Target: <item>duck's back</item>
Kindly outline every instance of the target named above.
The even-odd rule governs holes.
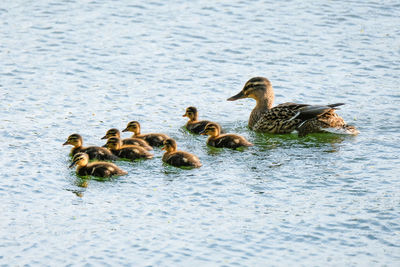
[[[119,168],[119,167],[112,163],[106,162],[92,162],[94,163],[90,163],[85,167],[83,167],[78,170],[78,174],[82,176],[86,176],[88,175],[100,177],[110,177],[116,175],[124,175],[128,173],[124,171]]]
[[[162,159],[164,162],[177,167],[194,167],[194,168],[202,166],[199,159],[194,155],[190,153],[182,151],[177,151],[175,152],[169,153],[165,153]]]
[[[293,132],[294,130],[298,130],[300,136],[303,136],[309,133],[321,132],[325,131],[346,134],[356,134],[358,131],[352,126],[347,125],[343,119],[334,111],[336,107],[343,105],[343,103],[332,104],[328,105],[313,105],[289,103],[284,103],[273,108],[264,113],[254,125],[253,130],[263,132],[280,134]]]

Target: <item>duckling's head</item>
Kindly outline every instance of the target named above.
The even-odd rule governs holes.
[[[162,150],[164,150],[168,152],[173,152],[177,150],[177,145],[175,140],[171,138],[164,140]]]
[[[211,122],[209,123],[208,123],[202,132],[199,133],[202,135],[219,136],[221,130],[219,125],[215,123]]]
[[[110,129],[105,133],[107,134],[100,139],[107,139],[111,137],[118,137],[119,139],[120,135],[120,131],[118,129],[114,128]]]
[[[128,123],[126,128],[123,130],[121,131],[124,132],[133,132],[135,134],[140,134],[140,126],[139,122],[135,121],[132,121]]]
[[[184,113],[183,117],[187,117],[191,120],[194,121],[192,120],[197,120],[198,115],[198,111],[197,111],[196,107],[191,106],[187,108],[185,114]]]
[[[85,166],[87,165],[89,161],[89,157],[88,154],[81,152],[74,154],[74,156],[71,165],[68,167],[72,168],[75,165],[82,166],[80,167]]]
[[[105,145],[108,149],[112,150],[116,150],[120,149],[121,145],[121,141],[120,138],[116,137],[110,137],[107,141],[106,145]]]
[[[79,147],[82,146],[82,141],[83,143],[82,137],[78,134],[73,134],[69,136],[67,140],[63,145],[71,145],[75,147]]]
[[[244,86],[242,90],[237,94],[227,99],[229,101],[234,101],[239,99],[248,98],[252,98],[256,100],[256,101],[260,101],[264,102],[267,101],[268,108],[271,108],[274,98],[274,94],[273,89],[270,82],[267,78],[261,77],[254,77],[247,81]]]

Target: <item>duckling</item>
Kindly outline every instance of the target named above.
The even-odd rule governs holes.
[[[198,121],[198,112],[196,107],[191,106],[187,108],[185,114],[184,113],[183,117],[188,117],[189,119],[185,126],[186,126],[187,130],[195,134],[198,134],[203,131],[207,124],[211,122],[211,121],[204,120]]]
[[[182,167],[197,168],[202,166],[202,165],[198,158],[194,155],[190,153],[182,151],[177,151],[177,145],[175,140],[171,138],[167,138],[164,142],[163,141],[164,147],[161,149],[166,151],[162,157],[162,161],[173,166],[178,167]]]
[[[120,140],[122,141],[122,145],[135,145],[140,146],[144,148],[149,151],[154,149],[144,140],[139,138],[128,138]],[[104,135],[101,139],[107,139],[111,137],[115,137],[120,138],[120,132],[118,129],[114,128],[107,130],[105,137]]]
[[[126,132],[129,131],[134,133],[132,137],[133,138],[139,138],[143,139],[151,146],[158,146],[156,147],[163,145],[163,141],[169,138],[170,137],[164,134],[158,133],[141,134],[140,131],[140,126],[139,122],[135,121],[130,121],[127,126],[122,132]]]
[[[84,147],[82,146],[83,142],[83,141],[82,137],[78,134],[73,134],[69,136],[67,140],[63,145],[72,145],[73,147],[71,150],[71,154],[73,157],[76,153],[81,152],[83,152],[88,154],[90,160],[96,159],[99,160],[116,160],[119,158],[118,157],[112,154],[107,148],[95,146]]]
[[[69,167],[71,168],[75,165],[79,165],[78,166],[76,171],[78,175],[83,176],[92,175],[90,176],[105,177],[110,177],[116,175],[120,176],[128,173],[112,163],[106,162],[97,162],[89,163],[89,156],[87,153],[79,152],[74,155],[73,161]]]
[[[233,134],[220,134],[220,126],[214,123],[209,123],[205,128],[205,130],[200,134],[204,135],[208,135],[210,136],[207,141],[207,144],[211,146],[219,148],[224,148],[222,147],[234,149],[241,147],[246,147],[253,146],[253,144],[249,142],[243,137],[239,135]]]
[[[109,138],[106,144],[107,147],[112,153],[120,158],[124,158],[134,161],[132,160],[143,159],[149,159],[153,157],[153,155],[145,149],[142,147],[134,145],[122,146],[122,143],[120,139],[116,137],[113,137]]]
[[[309,133],[318,132],[329,132],[355,135],[360,132],[353,126],[349,125],[339,116],[335,112],[338,106],[344,105],[343,103],[339,103],[327,105],[316,105],[289,103],[284,103],[272,108],[274,97],[274,92],[271,83],[267,78],[261,77],[254,77],[247,82],[239,93],[227,99],[229,101],[233,101],[245,98],[251,98],[256,100],[256,105],[249,117],[248,126],[253,130],[266,133],[279,134],[290,133],[297,129],[299,136],[304,136]]]

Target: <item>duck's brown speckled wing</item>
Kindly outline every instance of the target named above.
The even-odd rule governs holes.
[[[342,118],[335,113],[335,108],[344,104],[343,103],[339,103],[328,105],[314,105],[290,103],[283,103],[269,110],[260,116],[259,120],[254,125],[253,129],[257,131],[278,134],[289,133],[295,130],[299,130],[301,137],[312,132],[321,132],[322,128],[337,128],[335,129],[343,128],[346,124]]]
[[[284,103],[273,108],[269,110],[262,114],[258,120],[254,125],[252,129],[256,131],[275,134],[280,134],[289,133],[295,130],[298,124],[303,121],[300,119],[294,118],[299,111],[299,109],[308,105],[297,104],[291,103]]]
[[[332,109],[320,115],[315,118],[305,121],[298,126],[298,132],[299,136],[304,136],[310,133],[320,132],[324,132],[324,131],[341,134],[349,134],[353,135],[358,134],[358,130],[353,126],[349,125],[336,113],[334,109]]]

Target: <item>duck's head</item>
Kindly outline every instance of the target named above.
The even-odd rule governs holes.
[[[207,124],[203,131],[200,132],[201,135],[205,135],[216,136],[220,135],[220,132],[221,130],[218,124],[210,122],[210,123]]]
[[[120,131],[118,129],[114,128],[110,129],[105,133],[107,134],[100,139],[109,139],[111,137],[116,137],[120,138]]]
[[[162,150],[164,150],[168,152],[173,152],[177,150],[177,145],[175,140],[171,138],[164,140]]]
[[[133,132],[135,134],[140,134],[140,126],[139,122],[135,121],[132,121],[128,123],[126,128],[123,130],[121,131],[124,132]]]
[[[240,99],[247,98],[251,98],[256,100],[257,101],[267,101],[268,105],[272,107],[272,103],[274,98],[274,94],[273,89],[270,82],[267,78],[261,77],[254,77],[247,81],[244,86],[242,90],[237,94],[227,99],[229,101],[234,101]]]
[[[120,149],[121,145],[121,142],[120,138],[116,137],[111,137],[106,141],[108,142],[104,145],[109,149],[112,150],[116,150]]]
[[[89,157],[88,154],[81,152],[80,153],[76,153],[73,158],[72,161],[71,165],[68,167],[72,168],[75,165],[81,166],[85,166],[87,165],[89,161]]]
[[[184,113],[183,117],[187,117],[191,120],[197,120],[198,114],[197,108],[192,106],[191,106],[187,108],[185,114]]]
[[[81,136],[78,134],[73,134],[69,136],[67,140],[63,145],[71,145],[75,147],[79,147],[82,146],[83,141]]]

